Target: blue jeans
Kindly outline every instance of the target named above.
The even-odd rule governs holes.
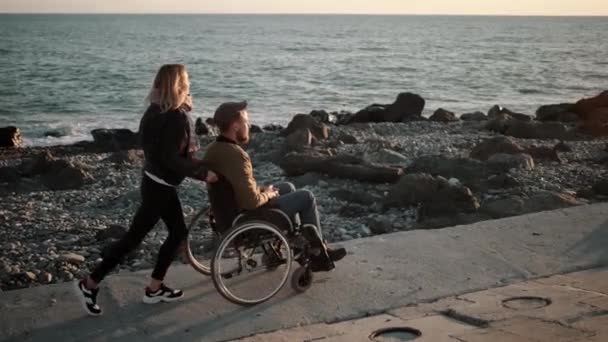
[[[315,225],[320,236],[321,234],[321,226],[315,198],[313,193],[307,190],[297,190],[293,184],[287,182],[275,184],[274,186],[279,192],[279,197],[272,200],[269,204],[279,209],[289,216],[295,221],[297,214],[302,225],[307,224]]]

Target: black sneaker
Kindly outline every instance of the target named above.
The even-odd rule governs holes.
[[[99,288],[90,290],[86,288],[84,281],[85,280],[81,280],[75,283],[75,289],[80,300],[81,304],[85,310],[88,314],[94,316],[98,316],[102,314],[102,310],[97,304],[97,297],[99,290]]]
[[[175,290],[168,287],[163,284],[161,284],[160,288],[155,292],[151,292],[147,287],[143,298],[143,302],[147,304],[154,304],[162,302],[172,302],[181,299],[183,296],[183,292],[180,290]]]
[[[327,251],[330,259],[335,262],[340,260],[344,258],[346,255],[347,254],[345,248],[338,248],[336,249],[328,248]]]

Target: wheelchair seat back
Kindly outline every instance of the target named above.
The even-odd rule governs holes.
[[[224,176],[218,174],[218,181],[214,183],[208,184],[208,194],[212,212],[215,220],[216,232],[222,234],[232,227],[247,221],[255,220],[267,222],[274,225],[281,230],[290,232],[294,230],[294,225],[293,220],[280,210],[267,205],[254,210],[242,211],[239,209],[235,194],[232,186]]]

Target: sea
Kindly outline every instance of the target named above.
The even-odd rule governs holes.
[[[458,113],[488,110],[495,103],[518,112],[533,114],[539,105],[573,101],[608,89],[608,17],[405,16],[339,15],[22,15],[0,14],[0,127],[12,125],[20,128],[28,145],[56,145],[91,139],[90,130],[97,128],[129,128],[135,130],[146,106],[145,99],[157,70],[163,63],[184,63],[190,74],[195,117],[210,117],[221,102],[245,99],[249,101],[251,121],[256,124],[286,124],[295,113],[307,113],[314,109],[333,111],[356,111],[373,103],[392,103],[400,92],[414,92],[427,99],[425,115],[440,107]]]

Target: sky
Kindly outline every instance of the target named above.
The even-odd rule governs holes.
[[[417,0],[255,0],[0,0],[0,13],[7,13],[164,13],[340,13],[363,14],[463,14],[486,15],[564,15],[568,16],[587,15],[608,16],[608,0]]]

